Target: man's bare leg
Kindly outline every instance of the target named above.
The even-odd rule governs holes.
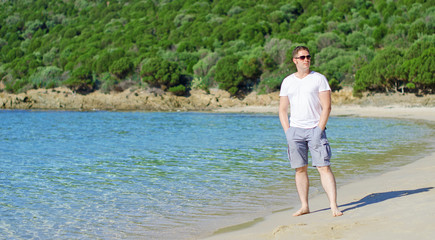
[[[335,178],[331,170],[330,166],[326,166],[324,167],[317,167],[318,171],[319,171],[322,184],[323,187],[327,195],[330,202],[330,206],[332,213],[334,217],[343,215],[343,213],[338,209],[337,200],[336,183]]]
[[[306,164],[306,166],[299,168],[296,169],[295,174],[295,180],[298,193],[301,203],[301,207],[298,211],[293,214],[293,216],[298,216],[309,213],[310,212],[308,202],[309,182],[308,174],[307,171],[308,167]]]

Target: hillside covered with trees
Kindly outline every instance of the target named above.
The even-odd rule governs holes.
[[[385,0],[374,1],[360,0],[264,0],[260,1],[242,0],[127,0],[5,0],[0,2],[0,78],[8,92],[16,93],[35,88],[51,88],[59,86],[66,86],[78,92],[88,92],[99,89],[104,92],[124,90],[132,86],[154,88],[172,92],[177,95],[185,95],[190,89],[218,87],[236,95],[242,95],[253,90],[264,93],[278,90],[283,78],[294,70],[290,52],[296,45],[307,45],[311,50],[313,69],[326,75],[335,91],[344,86],[352,86],[356,95],[364,91],[396,91],[426,93],[435,93],[435,0]]]

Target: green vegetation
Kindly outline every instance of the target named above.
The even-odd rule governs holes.
[[[295,70],[291,58],[291,50],[298,45],[307,45],[311,50],[313,69],[325,74],[334,90],[347,86],[352,86],[356,95],[364,91],[395,91],[425,93],[434,93],[435,85],[435,6],[434,1],[386,0],[373,1],[363,0],[337,0],[331,1],[309,0],[263,0],[259,1],[239,0],[210,1],[206,0],[103,0],[36,0],[8,0],[0,2],[0,79],[4,83],[6,91],[17,93],[34,88],[47,88],[66,86],[78,92],[123,90],[133,85],[160,88],[178,95],[183,95],[193,88],[206,89],[217,86],[235,95],[245,94],[253,90],[264,93],[278,90],[283,77]]]

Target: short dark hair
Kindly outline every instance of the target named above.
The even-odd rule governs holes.
[[[309,52],[310,53],[309,49],[307,48],[309,47],[303,46],[298,46],[293,50],[292,55],[294,57],[292,58],[297,57],[298,52],[302,50],[305,50]]]

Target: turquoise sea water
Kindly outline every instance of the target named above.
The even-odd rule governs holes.
[[[223,227],[244,222],[287,207],[297,202],[292,173],[287,160],[285,138],[277,116],[256,114],[176,113],[112,112],[58,112],[0,111],[0,238],[9,239],[195,239]],[[409,161],[400,156],[425,152],[425,146],[420,140],[433,135],[434,130],[424,125],[399,120],[340,117],[331,117],[328,126],[327,134],[333,150],[333,167],[339,184],[356,177],[371,173]],[[313,169],[312,194],[322,191]]]

